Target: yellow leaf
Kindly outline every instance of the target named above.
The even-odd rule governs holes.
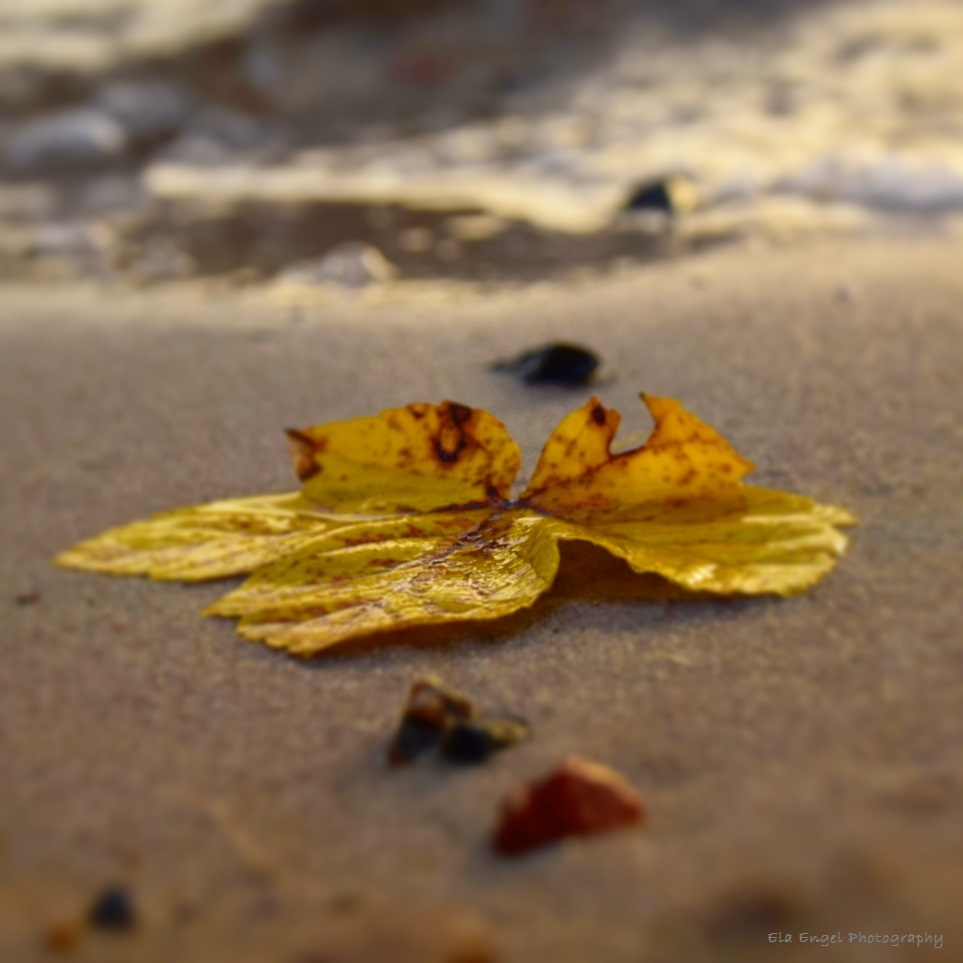
[[[223,501],[176,511],[107,532],[62,554],[56,561],[69,567],[191,581],[254,572],[246,582],[210,607],[206,614],[237,618],[240,635],[300,654],[311,654],[354,637],[393,628],[500,617],[530,605],[550,587],[559,564],[559,541],[579,540],[599,545],[639,572],[654,573],[692,590],[730,594],[799,593],[829,572],[847,543],[837,527],[855,522],[848,512],[797,495],[745,485],[740,479],[754,468],[718,434],[672,399],[642,396],[656,423],[648,442],[627,452],[610,452],[620,416],[594,399],[565,418],[548,439],[527,489],[515,500],[508,493],[520,463],[520,452],[500,422],[486,412],[449,402],[388,410],[380,415],[289,432],[302,493]]]
[[[237,589],[211,606],[205,614],[240,617],[239,634],[300,654],[310,654],[355,636],[388,629],[503,616],[530,605],[550,586],[559,563],[558,544],[539,516],[521,509],[480,518],[476,527],[460,534],[439,534],[440,529],[457,528],[459,512],[416,515],[418,531],[411,529],[386,541],[342,547],[338,531],[264,568]]]
[[[755,467],[735,452],[720,435],[672,400],[641,395],[657,425],[645,445],[625,453],[613,455],[609,449],[620,422],[619,413],[603,407],[595,398],[565,418],[548,439],[522,500],[548,513],[571,517],[613,510],[622,513],[641,505],[661,506],[734,495],[738,480]]]
[[[110,530],[59,555],[56,561],[62,566],[123,575],[146,575],[159,580],[201,581],[245,574],[295,549],[307,539],[317,536],[319,522],[316,508],[300,493],[285,494],[224,500],[162,513],[150,519]]]
[[[384,411],[378,416],[318,426],[301,431],[289,430],[297,470],[307,496],[325,510],[342,513],[375,514],[420,511],[505,499],[522,460],[520,450],[501,422],[485,411],[445,401],[441,405],[420,404]]]

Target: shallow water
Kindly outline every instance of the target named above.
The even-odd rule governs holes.
[[[784,238],[827,232],[958,230],[963,201],[963,4],[941,0],[739,5],[601,3],[594,7],[548,0],[423,3],[407,18],[387,17],[374,2],[320,16],[318,4],[236,0],[200,17],[181,4],[157,0],[51,0],[30,6],[0,4],[7,45],[0,44],[0,66],[32,57],[47,70],[80,69],[75,45],[101,51],[83,64],[89,86],[132,71],[187,89],[192,105],[181,128],[122,157],[122,175],[137,181],[142,217],[133,233],[124,229],[121,261],[137,260],[125,238],[162,238],[186,256],[188,275],[252,268],[256,276],[271,275],[348,239],[376,243],[404,276],[529,277],[567,265],[666,255],[745,234]],[[674,186],[672,211],[624,211],[638,185],[668,182]],[[449,217],[480,213],[502,219],[479,230]]]

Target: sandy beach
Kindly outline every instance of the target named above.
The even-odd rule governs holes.
[[[963,833],[963,660],[961,656],[960,372],[963,368],[963,244],[946,240],[808,241],[786,249],[749,243],[593,278],[484,290],[421,286],[378,300],[346,294],[297,304],[255,291],[6,286],[0,313],[2,658],[0,662],[0,956],[9,962],[47,959],[60,938],[75,961],[534,963],[732,960],[921,960],[935,945],[861,943],[859,935],[940,935],[947,960],[960,956]],[[849,507],[860,519],[847,557],[815,591],[796,599],[693,601],[634,597],[635,581],[596,554],[568,557],[552,598],[502,623],[386,638],[304,662],[236,638],[230,622],[200,617],[224,585],[185,586],[59,571],[50,562],[58,551],[105,528],[183,504],[296,487],[281,429],[367,414],[411,401],[449,398],[493,411],[522,444],[528,472],[549,429],[591,391],[527,387],[489,370],[489,363],[549,339],[581,341],[600,353],[610,374],[594,391],[624,414],[623,433],[640,442],[648,430],[639,390],[681,398],[759,466],[752,480]],[[500,859],[487,848],[501,797],[572,753],[615,766],[643,795],[651,815],[644,828],[557,845],[523,859]],[[383,756],[411,680],[432,671],[491,707],[525,715],[535,738],[481,767],[386,769]],[[130,934],[69,933],[99,888],[126,885],[141,920]],[[842,938],[831,948],[801,940],[801,934]]]

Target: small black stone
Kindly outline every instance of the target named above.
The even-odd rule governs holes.
[[[483,723],[465,721],[453,725],[445,734],[441,744],[442,755],[451,762],[468,765],[483,763],[497,748]]]
[[[599,367],[599,359],[591,350],[574,344],[560,342],[547,345],[524,353],[513,360],[497,363],[493,366],[495,371],[506,371],[517,375],[527,384],[542,384],[549,383],[570,386],[586,385]]]
[[[441,753],[448,761],[460,764],[476,764],[484,762],[494,753],[526,739],[530,733],[527,723],[519,719],[499,718],[483,718],[458,722],[446,730],[441,743]]]
[[[388,762],[390,766],[406,765],[438,746],[442,731],[438,724],[432,721],[410,715],[404,717],[396,732],[388,751]]]
[[[124,887],[110,887],[100,893],[89,910],[88,918],[91,925],[99,929],[114,930],[126,930],[132,928],[136,923],[136,914],[129,894]]]
[[[668,182],[664,180],[642,183],[637,187],[624,204],[624,209],[628,211],[658,211],[673,214],[675,210]]]

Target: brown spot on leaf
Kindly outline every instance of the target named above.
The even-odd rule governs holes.
[[[470,407],[450,402],[445,402],[439,408],[441,423],[433,446],[438,459],[444,463],[450,464],[456,462],[468,444],[466,433],[464,426],[471,419],[473,411]]]
[[[606,413],[604,407],[600,404],[596,403],[593,407],[591,413],[591,417],[595,423],[601,426],[605,425],[606,421]]]
[[[473,411],[471,407],[456,403],[449,402],[446,406],[453,420],[460,425],[466,422],[471,418]]]
[[[377,569],[386,569],[395,567],[400,564],[398,560],[393,558],[375,558],[368,560],[367,564],[370,568]]]
[[[317,474],[321,470],[315,460],[315,455],[325,450],[327,443],[323,439],[317,440],[303,432],[296,429],[285,429],[286,434],[291,444],[291,453],[294,461],[296,473],[301,481],[305,481]]]
[[[426,403],[422,402],[408,404],[407,408],[416,420],[422,420],[428,412],[430,406]]]

